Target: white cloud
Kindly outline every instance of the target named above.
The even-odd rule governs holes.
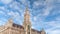
[[[60,16],[58,16],[57,18],[56,16],[56,21],[60,22]]]
[[[36,1],[33,3],[33,8],[36,8],[40,6],[42,4],[40,2]]]
[[[14,18],[14,23],[21,25],[22,25],[22,22],[23,18],[24,17],[20,16],[21,15],[17,12],[10,11],[12,12],[8,12],[8,15],[12,16],[13,20]]]
[[[59,2],[60,2],[60,0],[55,0]]]
[[[11,15],[12,16],[16,14],[12,11],[11,11],[7,13],[9,14],[7,15]]]
[[[18,0],[24,4],[28,3],[26,1],[26,0]]]
[[[43,9],[43,15],[48,16],[53,8],[56,6],[51,5],[54,4],[52,3],[54,0],[46,0],[45,5],[46,5],[46,8],[45,9]],[[51,3],[51,4],[50,4]]]
[[[41,19],[40,22],[41,20],[40,24],[37,24],[41,26],[40,29],[42,27],[47,29],[44,30],[48,33],[46,34],[59,34],[60,32],[60,18],[58,17],[55,18],[57,19],[53,21],[43,22]],[[38,21],[38,23],[39,23],[39,22]]]
[[[5,10],[5,7],[1,6],[0,7],[1,10]]]
[[[46,4],[49,6],[51,6],[54,1],[55,0],[46,0]]]
[[[17,11],[20,7],[19,8],[19,3],[17,2],[14,2],[8,6],[13,9],[17,9]]]
[[[0,14],[3,14],[3,11],[0,11]]]
[[[46,30],[46,33],[49,34],[60,34],[60,29],[54,29],[56,30],[51,29],[50,30]]]
[[[0,18],[0,26],[5,24],[6,19],[2,20]]]
[[[47,27],[51,26],[51,28],[46,29],[46,32],[49,34],[60,34],[60,28],[59,30],[60,26],[60,22],[56,21],[53,21],[45,23]],[[45,28],[45,25],[44,26]]]
[[[41,16],[48,16],[50,14],[50,10],[52,10],[53,6],[50,6],[50,4],[49,3],[51,3],[47,0],[45,2],[41,2],[41,1],[36,1],[33,3],[33,8],[37,8],[37,7],[39,8],[41,5],[47,7],[42,10],[43,11],[43,13],[41,13]],[[48,4],[47,4],[48,3]],[[49,5],[48,5],[49,4]]]
[[[51,21],[49,22],[44,22],[43,25],[45,27],[47,28],[48,27],[51,26],[53,30],[55,28],[60,28],[60,22],[56,21]],[[48,28],[48,29],[49,29],[50,28]],[[46,27],[46,26],[47,26],[47,27]]]
[[[7,15],[13,16],[11,17],[15,18],[19,17],[18,19],[20,19],[20,15],[18,14],[20,13],[11,11],[7,13],[9,14]]]
[[[8,4],[13,0],[1,0],[1,2],[3,2],[4,4]]]
[[[39,6],[41,4],[38,2],[34,2],[35,7],[36,6]]]
[[[35,22],[37,19],[35,15],[34,20]]]
[[[0,11],[0,15],[5,15],[5,12],[4,11]]]
[[[43,10],[43,14],[41,15],[45,16],[48,16],[50,14],[50,10],[52,10],[52,7],[47,7],[47,8]]]
[[[34,2],[33,5],[37,7],[41,5],[45,5],[45,2],[43,1],[38,0]]]

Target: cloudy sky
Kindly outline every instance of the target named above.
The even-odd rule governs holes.
[[[13,17],[13,22],[17,24],[22,25],[24,20],[23,17],[24,19],[24,14],[26,6],[26,4],[28,4],[29,12],[30,10],[30,15],[31,19],[30,19],[32,24],[32,28],[37,30],[41,30],[43,27],[44,29],[45,30],[47,34],[60,34],[60,0],[0,0],[0,25],[5,25],[9,18]]]

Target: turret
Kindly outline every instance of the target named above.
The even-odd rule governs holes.
[[[7,22],[5,26],[8,27],[12,27],[13,23],[13,19],[11,17]]]
[[[46,34],[46,33],[42,27],[41,34]]]

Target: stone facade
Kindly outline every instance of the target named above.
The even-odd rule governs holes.
[[[23,25],[19,25],[14,23],[13,22],[12,18],[8,20],[8,21],[5,26],[1,26],[0,29],[0,34],[46,34],[43,28],[41,31],[37,31],[37,30],[31,28],[32,25],[31,24],[29,12],[28,8],[27,7],[24,15],[24,20]]]

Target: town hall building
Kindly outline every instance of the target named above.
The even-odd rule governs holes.
[[[46,33],[43,28],[41,31],[36,30],[30,27],[33,25],[31,25],[30,16],[28,8],[26,8],[24,16],[24,20],[23,25],[19,25],[12,22],[14,21],[11,19],[9,19],[7,23],[3,26],[0,26],[0,34],[46,34]]]

